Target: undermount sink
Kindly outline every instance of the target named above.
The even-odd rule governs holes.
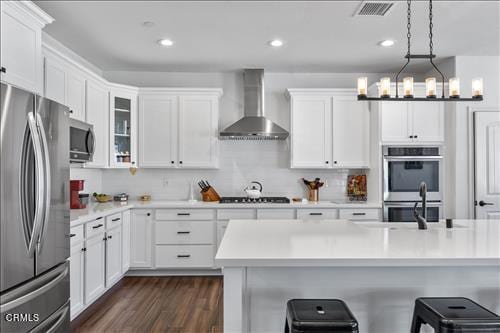
[[[357,225],[366,228],[374,228],[394,230],[418,230],[418,223],[406,222],[395,222],[397,223],[391,222],[392,223],[384,222],[353,222]],[[446,222],[427,222],[427,230],[434,229],[446,229]],[[461,229],[466,228],[466,226],[455,224],[454,222],[452,230],[455,229]]]

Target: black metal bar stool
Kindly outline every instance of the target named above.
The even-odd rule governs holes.
[[[285,333],[306,333],[310,332],[321,333],[358,333],[358,323],[346,304],[342,300],[334,299],[292,299],[287,302],[286,320],[285,327]]]
[[[500,317],[477,303],[469,299],[460,297],[425,297],[425,298],[416,298],[411,330],[411,333],[419,333],[422,324],[429,324],[438,333],[445,333],[468,332],[481,333],[486,332],[490,333],[495,332],[500,332]]]

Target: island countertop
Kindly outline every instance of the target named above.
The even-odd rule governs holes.
[[[282,267],[319,266],[487,266],[500,266],[500,220],[454,220],[454,228],[446,229],[444,221],[437,223],[429,223],[429,230],[418,230],[416,223],[387,223],[367,222],[363,223],[340,220],[331,221],[327,220],[310,221],[304,220],[262,220],[258,221],[236,220],[229,224],[216,256],[217,264],[224,267],[251,267],[278,266]]]

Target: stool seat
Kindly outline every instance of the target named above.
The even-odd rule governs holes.
[[[292,299],[287,302],[287,308],[285,329],[285,333],[289,332],[294,333],[318,332],[358,333],[358,323],[346,304],[342,300],[334,299]]]
[[[426,323],[434,328],[435,332],[445,333],[462,332],[500,332],[500,317],[477,303],[467,298],[459,297],[427,297],[416,299],[412,324],[411,332],[416,333],[420,332],[421,325]]]

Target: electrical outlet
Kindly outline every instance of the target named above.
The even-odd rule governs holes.
[[[163,177],[162,180],[162,185],[163,187],[167,187],[169,182],[167,177]]]

